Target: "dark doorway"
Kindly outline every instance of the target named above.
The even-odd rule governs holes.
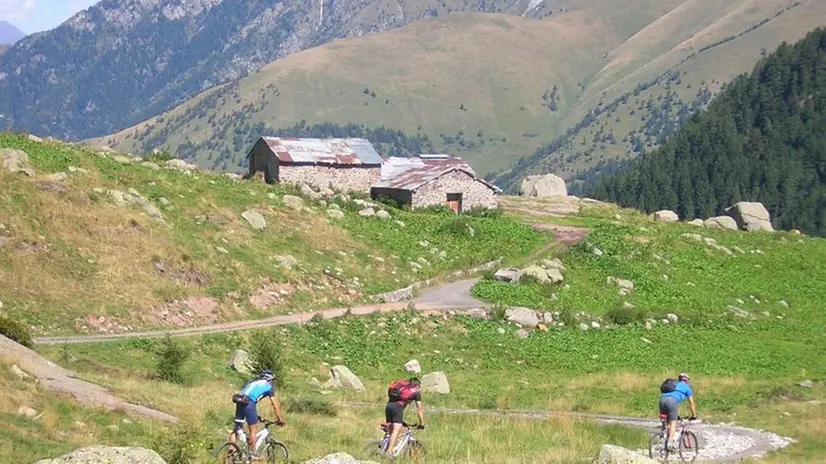
[[[447,206],[452,209],[456,213],[460,213],[462,210],[462,193],[448,193],[446,201]]]

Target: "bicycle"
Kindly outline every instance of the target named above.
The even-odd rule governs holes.
[[[277,441],[269,431],[270,426],[277,425],[277,422],[270,421],[262,417],[260,423],[265,427],[257,432],[256,443],[257,455],[263,461],[269,463],[287,462],[289,458],[289,452],[287,447],[284,443]],[[230,435],[235,434],[236,442],[227,441],[216,448],[212,455],[220,462],[226,464],[247,464],[252,461],[249,450],[249,445],[246,436],[241,428],[240,434],[233,430]]]
[[[408,457],[415,462],[426,455],[426,448],[413,434],[413,428],[418,427],[418,424],[412,425],[403,422],[402,426],[407,429],[399,435],[397,442],[395,451],[389,459],[394,459],[407,453]],[[390,424],[384,423],[379,426],[385,435],[382,440],[373,440],[368,442],[364,450],[364,454],[368,457],[387,456],[390,436]]]
[[[676,431],[676,437],[672,437],[672,440],[678,440],[677,451],[681,462],[694,462],[699,454],[699,442],[696,434],[686,428],[686,422],[694,422],[685,418],[678,417],[678,425]],[[649,457],[653,459],[658,459],[662,458],[664,462],[668,460],[669,454],[674,453],[667,445],[667,415],[661,413],[659,416],[661,422],[660,429],[657,433],[652,434],[649,440]]]

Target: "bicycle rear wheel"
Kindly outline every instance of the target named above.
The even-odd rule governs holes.
[[[368,458],[373,457],[377,457],[382,455],[382,449],[384,445],[384,440],[372,440],[367,443],[362,453],[363,456]]]
[[[245,464],[247,460],[245,458],[244,454],[239,446],[230,442],[225,442],[214,450],[213,455],[217,461],[223,464]]]
[[[411,461],[416,462],[425,457],[427,453],[425,447],[422,443],[417,440],[411,440],[407,445],[408,455]]]
[[[684,430],[680,439],[679,447],[678,448],[679,456],[682,462],[694,462],[698,456],[699,452],[699,442],[695,433],[688,430]]]
[[[663,460],[667,459],[667,451],[665,445],[665,433],[659,433],[657,434],[651,434],[649,441],[649,457],[652,459]]]
[[[257,454],[267,463],[275,463],[288,462],[289,458],[289,452],[285,444],[276,440],[267,440],[262,448]]]

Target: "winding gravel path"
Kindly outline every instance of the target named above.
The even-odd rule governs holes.
[[[696,462],[728,462],[746,459],[758,459],[770,452],[784,448],[794,443],[793,439],[782,437],[773,433],[729,424],[713,424],[697,423],[687,427],[696,433],[700,442],[700,451]],[[659,430],[659,421],[643,418],[569,412],[560,412],[531,409],[510,409],[488,410],[427,407],[428,414],[469,415],[491,417],[511,417],[540,420],[555,417],[565,417],[595,421],[601,424],[618,424],[630,427],[643,428],[649,431]],[[360,402],[344,402],[344,407],[363,408],[384,408],[383,404]],[[647,455],[647,450],[639,450],[642,454]]]

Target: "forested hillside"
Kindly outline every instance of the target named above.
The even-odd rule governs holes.
[[[750,75],[740,76],[724,89],[705,111],[696,115],[670,140],[659,149],[648,153],[630,167],[601,182],[591,193],[594,197],[649,211],[665,208],[674,209],[683,218],[707,217],[721,213],[724,208],[739,200],[761,201],[770,210],[776,227],[782,229],[798,228],[810,234],[826,235],[826,80],[826,29],[819,28],[794,45],[783,44],[774,53],[760,61]]]

